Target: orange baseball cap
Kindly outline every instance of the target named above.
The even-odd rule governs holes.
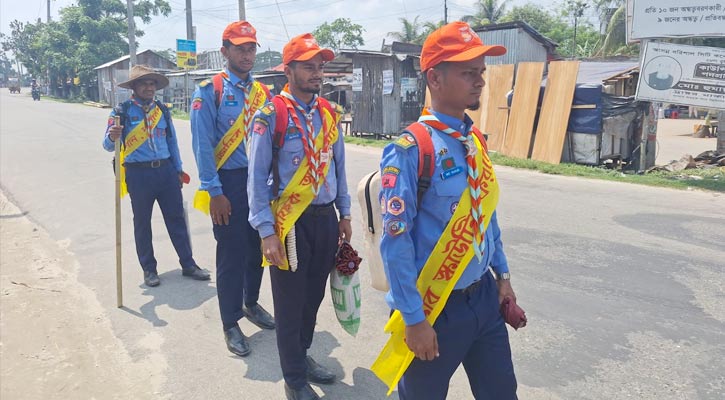
[[[256,43],[258,44],[256,36],[256,30],[248,21],[237,21],[228,25],[223,32],[222,40],[229,40],[234,45],[240,45],[246,43]]]
[[[473,31],[467,23],[460,21],[456,21],[443,26],[430,34],[425,41],[423,45],[420,60],[421,71],[426,71],[443,62],[455,62],[468,61],[481,56],[500,56],[506,54],[506,48],[499,45],[484,45],[477,33]]]
[[[307,61],[319,54],[321,54],[325,62],[332,61],[335,57],[334,53],[332,50],[325,48],[321,48],[312,34],[306,33],[293,38],[283,47],[283,64],[286,65],[293,61]]]

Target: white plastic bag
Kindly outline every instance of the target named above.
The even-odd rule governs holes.
[[[351,335],[356,337],[360,324],[361,296],[361,291],[359,275],[359,271],[351,275],[345,275],[334,268],[330,275],[330,291],[337,319],[345,331]]]

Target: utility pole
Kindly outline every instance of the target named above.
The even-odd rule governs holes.
[[[186,26],[187,40],[194,40],[194,36],[192,24],[192,11],[191,0],[186,0]]]
[[[50,1],[52,0],[47,0],[47,18],[46,22],[49,23],[51,20]]]
[[[137,64],[136,54],[135,31],[135,26],[133,6],[133,0],[127,0],[127,10],[128,30],[129,50],[130,60],[129,69]]]
[[[242,21],[246,20],[245,3],[245,1],[244,0],[240,0],[238,1],[239,5],[239,20]]]
[[[447,24],[448,22],[448,13],[447,4],[447,0],[444,0],[444,24]]]

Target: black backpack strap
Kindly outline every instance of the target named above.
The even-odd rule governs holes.
[[[167,138],[171,136],[171,113],[168,107],[162,102],[158,100],[155,100],[156,106],[160,108],[162,111],[162,113],[166,123],[166,130]]]
[[[370,186],[373,179],[380,172],[375,170],[369,177],[366,182],[364,190],[365,198],[366,202],[368,231],[373,234],[375,233],[374,224],[373,212],[372,201],[370,191]]]

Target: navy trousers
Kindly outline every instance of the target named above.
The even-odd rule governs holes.
[[[442,400],[446,398],[450,379],[461,363],[464,367],[475,399],[480,400],[515,400],[517,385],[511,358],[511,353],[507,330],[499,312],[498,291],[495,281],[490,273],[486,273],[478,287],[470,291],[454,291],[434,325],[437,336],[440,356],[432,361],[425,361],[415,358],[398,384],[399,398],[403,400]]]
[[[154,251],[152,243],[152,235],[151,220],[154,203],[158,201],[169,236],[179,258],[179,262],[183,268],[190,268],[196,265],[192,255],[190,240],[184,216],[183,201],[178,174],[172,163],[168,162],[158,168],[142,167],[126,167],[126,182],[131,201],[133,215],[135,244],[139,261],[143,270],[157,272],[157,261],[154,256]]]
[[[325,295],[327,279],[333,267],[338,241],[338,220],[333,205],[321,207],[310,206],[301,216],[295,224],[298,264],[296,272],[271,267],[270,273],[274,303],[277,343],[284,380],[290,388],[298,389],[307,384],[307,373],[305,359],[312,342],[318,309]]]
[[[229,170],[219,169],[218,175],[222,184],[223,193],[231,203],[232,212],[228,225],[213,225],[213,232],[217,242],[216,255],[216,274],[218,299],[221,317],[223,324],[234,324],[243,317],[242,305],[252,306],[257,304],[263,272],[261,264],[261,245],[258,232],[252,228],[248,221],[249,209],[247,191],[247,168]]]

